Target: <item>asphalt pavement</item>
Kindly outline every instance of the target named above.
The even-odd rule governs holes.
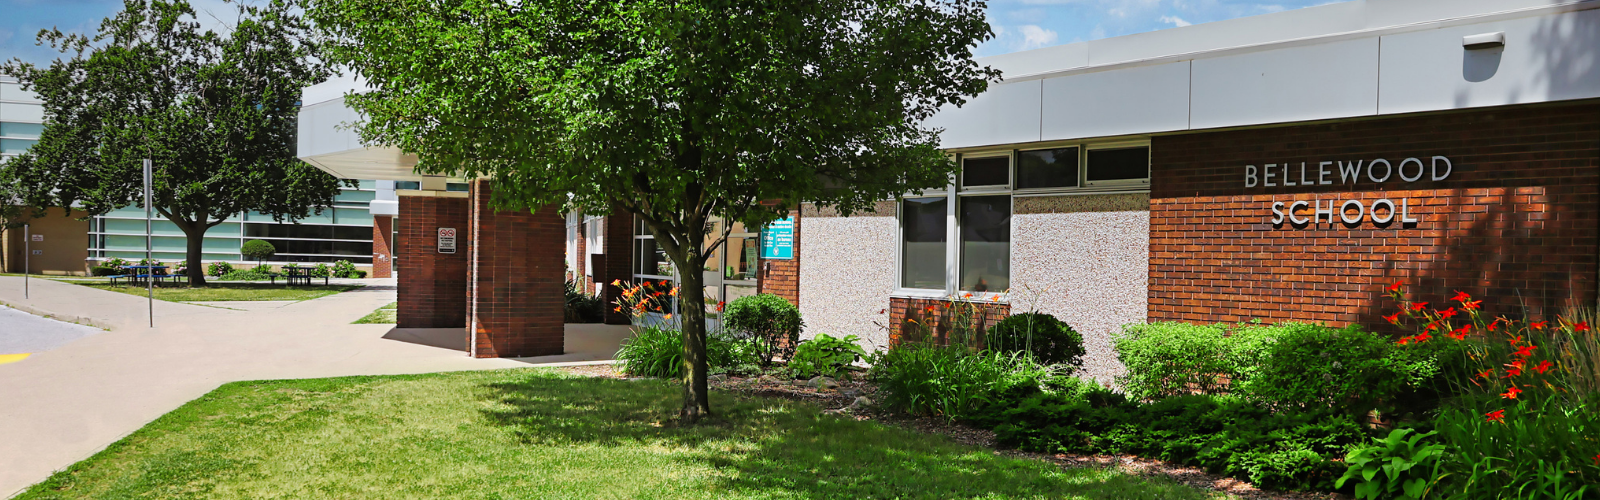
[[[9,354],[29,354],[49,351],[88,336],[103,333],[100,329],[37,316],[8,307],[0,304],[0,355]]]

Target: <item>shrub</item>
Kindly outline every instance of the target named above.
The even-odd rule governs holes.
[[[102,265],[98,266],[95,266],[90,269],[91,276],[111,276],[120,274],[120,268]]]
[[[860,339],[854,335],[849,335],[842,338],[835,338],[825,334],[818,334],[815,338],[800,343],[788,365],[791,372],[796,378],[810,378],[818,376],[838,377],[851,364],[867,356],[867,354],[858,343]]]
[[[270,243],[263,240],[247,240],[240,248],[241,255],[246,258],[258,261],[258,265],[262,261],[273,257],[276,253],[276,248]]]
[[[320,278],[325,277],[331,277],[331,268],[325,263],[319,263],[311,269],[310,274],[311,276]]]
[[[1075,368],[1080,367],[1086,353],[1081,335],[1065,323],[1049,314],[1031,312],[1010,316],[995,324],[987,334],[986,347],[1004,352],[1028,352],[1040,363],[1048,365],[1062,364]]]
[[[1377,500],[1387,498],[1395,498],[1411,500],[1424,498],[1435,482],[1438,459],[1445,449],[1444,445],[1423,441],[1436,433],[1432,432],[1417,434],[1414,429],[1401,428],[1392,430],[1386,438],[1380,439],[1374,438],[1372,444],[1354,448],[1345,458],[1347,469],[1344,474],[1335,484],[1335,488],[1343,488],[1346,482],[1351,482],[1355,498]]]
[[[1009,393],[1037,391],[1042,381],[1050,377],[1053,372],[1024,356],[993,351],[973,352],[963,346],[948,347],[918,343],[908,343],[877,354],[869,372],[870,378],[877,383],[885,405],[891,409],[908,413],[942,416],[948,420],[961,420],[978,416],[981,411],[1002,400]]]
[[[366,274],[357,270],[354,264],[346,260],[339,260],[334,263],[332,270],[332,276],[340,278],[362,278]]]
[[[212,262],[207,267],[207,275],[211,276],[220,277],[225,276],[234,272],[233,266],[227,262]]]
[[[622,363],[623,371],[631,375],[662,378],[682,378],[685,374],[683,359],[683,334],[679,329],[650,326],[638,329],[634,336],[624,341],[615,358]],[[743,344],[720,333],[708,334],[706,350],[709,372],[718,373],[747,368],[754,363],[754,357]]]
[[[594,323],[603,321],[604,311],[604,304],[603,299],[597,296],[588,294],[580,290],[575,280],[569,279],[565,281],[565,294],[564,321],[572,323]]]
[[[1460,353],[1441,343],[1429,349],[1402,349],[1386,336],[1364,331],[1355,326],[1335,328],[1309,323],[1282,323],[1274,325],[1250,325],[1239,328],[1224,341],[1232,392],[1273,409],[1340,409],[1355,415],[1363,415],[1375,408],[1389,410],[1400,407],[1415,411],[1432,407],[1438,397],[1428,392],[1441,372],[1440,358],[1450,358]]]
[[[1114,347],[1127,372],[1118,380],[1129,397],[1138,400],[1150,400],[1189,393],[1195,391],[1206,394],[1219,393],[1225,386],[1224,382],[1232,367],[1225,357],[1224,330],[1220,324],[1207,326],[1175,322],[1128,325],[1114,340]]]
[[[799,341],[799,334],[804,324],[798,308],[783,298],[772,294],[760,294],[738,298],[727,305],[722,317],[722,327],[732,335],[751,342],[756,350],[756,355],[762,366],[768,366],[774,357],[791,357]]]
[[[112,258],[102,263],[101,265],[107,267],[117,268],[119,269],[132,264],[125,259],[119,258]]]

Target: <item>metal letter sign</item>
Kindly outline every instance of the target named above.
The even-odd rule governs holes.
[[[793,251],[794,218],[790,217],[772,222],[763,228],[761,232],[761,258],[773,260],[790,260],[794,258]]]
[[[445,254],[452,254],[456,252],[456,232],[455,228],[438,228],[437,244],[438,252]]]

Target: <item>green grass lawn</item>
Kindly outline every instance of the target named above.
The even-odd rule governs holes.
[[[397,302],[392,302],[363,317],[353,322],[353,324],[393,324],[397,323]]]
[[[360,285],[331,285],[293,286],[253,283],[209,283],[203,288],[191,288],[182,284],[171,284],[155,287],[154,294],[156,299],[177,302],[215,301],[300,301],[314,299],[360,288]],[[67,281],[67,282],[98,289],[120,292],[143,297],[147,294],[145,286],[121,285],[112,286],[103,281],[97,282]]]
[[[946,439],[866,421],[823,415],[812,405],[719,392],[713,395],[715,422],[688,427],[674,424],[682,389],[668,381],[582,378],[544,369],[230,383],[164,416],[104,450],[24,492],[19,498],[699,498],[988,498],[1183,499],[1222,497],[1164,480],[1143,478],[1103,469],[1062,470],[1046,462],[999,457],[993,451],[954,444]]]

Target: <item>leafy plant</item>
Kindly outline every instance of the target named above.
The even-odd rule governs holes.
[[[1506,404],[1502,398],[1481,396],[1442,409],[1434,425],[1441,440],[1450,446],[1442,467],[1446,482],[1441,497],[1453,499],[1500,498],[1540,498],[1569,499],[1592,498],[1599,492],[1592,486],[1600,483],[1600,414],[1595,405],[1600,396],[1590,394],[1588,403],[1570,404],[1560,396],[1552,395]]]
[[[819,334],[814,338],[800,343],[788,365],[789,370],[796,378],[808,378],[819,376],[837,377],[844,373],[849,365],[868,356],[866,352],[859,344],[859,338],[854,335],[848,335],[842,338],[835,338],[825,334]]]
[[[1390,498],[1413,500],[1424,498],[1434,484],[1439,459],[1447,447],[1442,444],[1423,442],[1436,432],[1419,433],[1409,428],[1393,429],[1384,439],[1374,438],[1372,445],[1354,448],[1344,459],[1348,469],[1335,484],[1335,488],[1343,488],[1347,482],[1352,482],[1355,498],[1376,500]]]
[[[804,325],[798,308],[782,297],[772,294],[759,294],[737,298],[727,305],[722,316],[723,327],[725,331],[751,342],[755,347],[759,361],[763,367],[768,366],[774,357],[794,357],[796,347],[799,342],[799,334]]]
[[[1081,366],[1086,353],[1081,335],[1068,325],[1050,314],[1029,312],[1010,316],[996,323],[987,333],[986,347],[1004,352],[1028,352],[1040,363],[1048,365],[1061,364],[1076,368]]]
[[[601,297],[583,292],[574,279],[567,279],[564,284],[564,321],[571,323],[595,323],[603,320],[604,312],[604,302]]]
[[[310,274],[311,276],[320,278],[325,277],[331,277],[331,268],[325,263],[319,263],[315,266],[311,268]]]
[[[683,335],[681,331],[670,327],[648,326],[637,329],[635,335],[624,341],[616,356],[624,372],[636,376],[664,378],[682,378],[685,373],[683,358]],[[720,334],[713,334],[708,341],[708,357],[714,373],[743,369],[753,365],[753,357],[743,343]]]
[[[943,346],[920,343],[908,343],[877,353],[868,376],[878,385],[885,406],[901,412],[940,416],[952,421],[971,418],[990,405],[1002,400],[1009,391],[1037,391],[1042,381],[1054,375],[1051,370],[1033,361],[1029,356],[992,351],[974,352],[963,346]]]
[[[1311,323],[1286,322],[1272,325],[1246,325],[1236,329],[1223,342],[1231,392],[1273,409],[1337,409],[1362,416],[1376,408],[1386,410],[1401,408],[1415,412],[1433,408],[1439,396],[1431,390],[1437,387],[1445,365],[1461,353],[1450,344],[1436,343],[1425,348],[1407,349],[1397,345],[1386,336],[1365,331],[1356,326],[1337,328]]]
[[[272,257],[276,254],[276,248],[269,242],[257,239],[253,239],[247,241],[241,245],[240,250],[242,256],[248,259],[256,260],[259,266],[261,262]]]
[[[221,277],[234,272],[234,268],[230,263],[218,261],[220,262],[213,262],[207,265],[207,274],[211,276]]]
[[[340,260],[335,262],[331,270],[333,277],[344,278],[359,278],[364,277],[364,273],[360,272],[355,265],[347,260]]]
[[[1114,337],[1114,349],[1128,372],[1118,380],[1131,399],[1150,400],[1196,392],[1206,394],[1220,393],[1226,385],[1227,378],[1233,366],[1227,361],[1223,325],[1198,325],[1176,322],[1127,325],[1120,336]]]

